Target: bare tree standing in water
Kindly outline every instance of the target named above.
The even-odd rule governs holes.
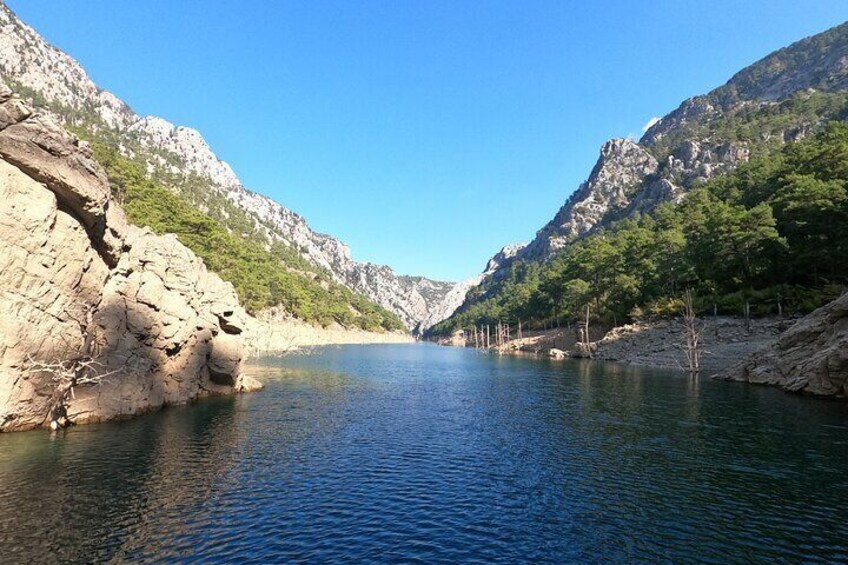
[[[695,378],[699,376],[701,369],[701,356],[702,350],[701,333],[701,329],[696,316],[691,289],[687,289],[683,296],[682,318],[683,338],[683,346],[687,361],[690,377]]]

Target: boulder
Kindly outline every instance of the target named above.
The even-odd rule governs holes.
[[[235,387],[237,392],[255,392],[260,390],[265,387],[261,382],[254,378],[242,373],[237,380]]]
[[[555,359],[564,359],[568,357],[568,355],[565,351],[555,348],[553,348],[548,351],[548,357]]]
[[[754,354],[745,360],[714,376],[719,379],[777,386],[787,391],[798,392],[843,399],[848,397],[848,293],[801,319],[779,337],[774,344]]]
[[[74,136],[60,128],[50,117],[21,110],[23,106],[19,100],[13,98],[2,104],[4,118],[22,120],[5,126],[0,133],[0,158],[47,186],[63,206],[89,229],[104,226],[106,210],[109,204],[110,188],[105,174],[92,157],[88,148]]]

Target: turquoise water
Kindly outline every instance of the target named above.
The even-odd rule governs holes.
[[[848,562],[848,405],[790,395],[772,389],[706,381],[692,383],[679,373],[586,362],[561,362],[485,355],[469,350],[420,345],[323,348],[314,355],[265,360],[252,371],[268,385],[261,393],[173,408],[125,422],[79,427],[54,435],[44,431],[0,435],[0,559],[3,563],[117,561],[144,562],[318,562],[433,563]]]

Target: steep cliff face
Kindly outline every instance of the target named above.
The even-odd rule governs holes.
[[[122,210],[111,201],[109,183],[83,143],[60,128],[50,116],[38,113],[15,97],[5,85],[0,85],[0,308],[5,313],[0,319],[0,432],[25,429],[47,424],[61,407],[69,420],[79,423],[129,415],[168,404],[185,402],[207,394],[231,392],[249,385],[241,374],[242,346],[240,335],[245,319],[232,286],[207,271],[202,262],[172,236],[161,237],[126,223]]]
[[[848,293],[838,299],[803,318],[781,335],[776,343],[714,377],[721,379],[776,386],[788,391],[840,398],[848,398]]]
[[[597,162],[587,180],[571,196],[551,221],[538,231],[535,238],[511,259],[498,261],[501,268],[506,268],[515,260],[546,260],[574,240],[637,212],[651,212],[659,203],[679,200],[690,190],[748,160],[753,150],[763,150],[802,138],[844,109],[844,92],[848,87],[848,23],[779,50],[738,73],[726,84],[705,95],[686,100],[681,106],[656,122],[638,142],[626,139],[613,139],[603,145]]]
[[[65,123],[95,131],[108,131],[110,139],[117,139],[124,153],[147,160],[150,169],[181,177],[195,176],[205,181],[204,190],[222,195],[242,210],[272,239],[293,247],[311,263],[329,272],[333,279],[395,313],[411,328],[418,327],[425,318],[432,318],[434,312],[448,312],[444,299],[451,295],[450,303],[455,303],[456,285],[452,283],[400,276],[387,267],[354,261],[347,246],[336,238],[313,231],[302,217],[264,196],[246,189],[228,164],[218,158],[199,132],[190,128],[176,126],[158,117],[140,117],[116,96],[97,87],[77,61],[49,44],[34,30],[23,23],[4,5],[0,2],[0,76],[40,106],[49,110]]]
[[[710,118],[731,112],[743,106],[767,106],[787,99],[802,91],[836,92],[848,89],[848,23],[844,23],[831,29],[776,51],[734,75],[726,84],[705,95],[692,98],[683,102],[680,107],[664,117],[647,130],[641,141],[646,146],[657,146],[662,140],[691,125],[703,123]]]
[[[613,139],[604,144],[598,161],[589,177],[567,201],[552,220],[538,232],[536,238],[516,256],[524,258],[546,258],[575,239],[587,233],[612,211],[622,209],[628,205],[633,195],[649,176],[655,174],[659,167],[657,160],[644,148],[629,139]]]

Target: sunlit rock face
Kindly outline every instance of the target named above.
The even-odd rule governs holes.
[[[67,404],[68,417],[76,424],[135,414],[167,404],[182,403],[211,393],[226,393],[245,388],[242,373],[243,346],[240,334],[246,318],[232,286],[206,270],[202,261],[172,236],[160,236],[128,224],[121,209],[111,199],[108,181],[84,144],[61,128],[51,116],[40,114],[11,94],[10,88],[0,84],[0,309],[4,314],[0,318],[0,432],[45,426],[65,384],[59,364],[85,360],[87,364],[76,377],[102,377],[98,384],[76,387]]]
[[[119,138],[126,141],[124,151],[131,154],[131,144],[138,144],[148,160],[150,170],[160,170],[176,175],[195,175],[208,181],[208,190],[221,194],[247,213],[252,220],[273,239],[291,246],[314,265],[327,270],[335,281],[346,286],[398,315],[410,329],[427,326],[454,312],[451,307],[467,285],[399,275],[388,267],[355,261],[348,247],[336,238],[313,231],[304,218],[269,198],[245,188],[229,164],[220,159],[198,131],[173,124],[156,116],[139,116],[118,97],[97,87],[77,61],[48,43],[34,30],[22,22],[0,2],[0,76],[36,104],[50,110],[64,124],[113,129]]]
[[[542,228],[531,242],[506,258],[492,257],[501,269],[515,260],[546,260],[578,239],[623,218],[651,211],[663,202],[677,201],[691,189],[700,185],[717,175],[731,170],[749,158],[749,151],[743,143],[718,142],[687,139],[662,159],[657,159],[650,146],[630,139],[612,139],[602,146],[598,160],[589,176],[563,205],[551,221]],[[488,274],[495,274],[499,270],[487,268]]]
[[[648,176],[657,172],[659,165],[657,160],[645,149],[630,139],[613,139],[603,145],[599,159],[587,181],[583,183],[549,223],[538,232],[536,238],[518,254],[522,257],[533,258],[545,257],[564,247],[567,243],[587,233],[595,226],[612,210],[625,207],[634,193]]]

